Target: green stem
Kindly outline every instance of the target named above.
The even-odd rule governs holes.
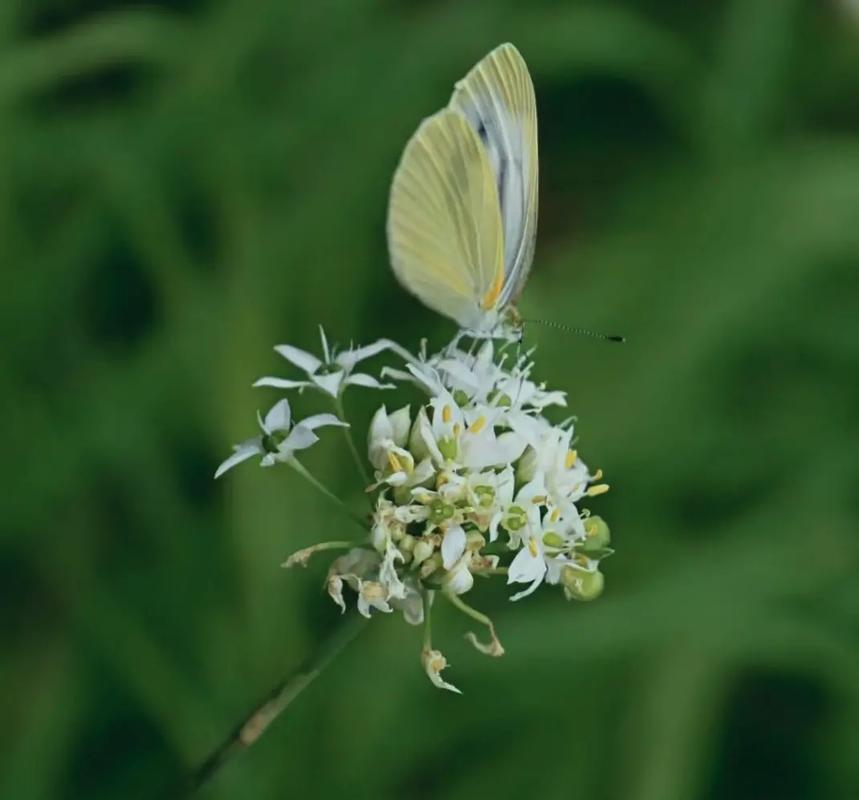
[[[363,629],[366,620],[358,615],[353,615],[335,629],[306,660],[297,671],[279,683],[258,706],[253,709],[222,744],[211,753],[192,774],[188,786],[188,795],[194,794],[210,781],[232,758],[255,743],[270,725]]]
[[[293,456],[286,462],[290,466],[327,498],[336,504],[336,505],[365,531],[369,529],[369,525],[366,519],[353,511],[338,497],[314,476]]]
[[[431,634],[431,608],[435,593],[431,590],[423,589],[424,620],[423,639],[422,649],[426,653],[432,649]]]
[[[350,426],[342,428],[343,433],[355,464],[362,481],[363,489],[371,484],[371,478],[357,448]],[[334,401],[337,414],[340,419],[345,421],[346,417],[342,398],[339,394]]]

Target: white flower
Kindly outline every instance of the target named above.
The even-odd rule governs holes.
[[[466,594],[473,587],[474,579],[471,571],[472,561],[472,552],[465,552],[455,563],[451,565],[447,572],[442,580],[442,585],[446,592],[456,595]]]
[[[287,461],[296,451],[308,448],[320,440],[314,432],[317,428],[331,425],[348,427],[348,424],[342,421],[332,414],[318,414],[307,418],[291,427],[291,412],[288,400],[282,399],[271,408],[263,419],[258,413],[258,421],[262,434],[259,436],[234,446],[234,452],[218,468],[215,474],[216,479],[236,465],[256,455],[262,455],[261,466],[267,467],[277,462]]]
[[[339,397],[348,385],[354,385],[378,389],[395,388],[390,384],[382,384],[375,377],[362,373],[353,373],[355,366],[360,362],[392,347],[392,343],[388,340],[383,339],[365,347],[353,348],[337,353],[330,349],[324,332],[320,325],[323,359],[291,345],[280,345],[275,347],[276,352],[307,374],[308,380],[294,380],[268,376],[260,379],[254,383],[255,388],[264,386],[285,389],[293,389],[316,388],[335,398]]]
[[[449,664],[441,652],[434,649],[426,649],[422,651],[421,660],[427,675],[431,681],[436,687],[448,690],[461,695],[461,691],[453,685],[447,682],[441,677],[441,673]]]
[[[384,404],[376,413],[371,422],[368,435],[368,457],[376,472],[377,482],[373,488],[382,483],[395,487],[413,487],[427,482],[433,475],[435,470],[430,459],[425,457],[417,466],[413,455],[406,447],[408,442],[411,424],[408,405],[389,415]]]

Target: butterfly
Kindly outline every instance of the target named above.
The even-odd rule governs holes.
[[[523,57],[511,43],[499,45],[475,65],[456,85],[447,107],[423,121],[406,146],[392,181],[388,210],[387,235],[393,271],[402,285],[430,308],[449,317],[472,335],[520,338],[522,323],[514,304],[523,289],[532,264],[537,224],[538,188],[537,120],[534,87]]]

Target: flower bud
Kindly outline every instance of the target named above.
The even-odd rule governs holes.
[[[410,413],[410,408],[407,404],[389,416],[389,420],[392,430],[392,438],[396,445],[400,447],[404,447],[409,437],[409,433],[411,424]]]
[[[601,550],[609,545],[610,541],[610,529],[606,522],[599,516],[590,516],[583,521],[585,533],[585,539],[581,546],[581,550],[586,553],[594,553]]]
[[[434,552],[421,564],[419,572],[420,577],[424,579],[430,576],[434,572],[442,566],[442,558],[440,553]]]
[[[478,551],[486,545],[486,540],[484,536],[477,531],[472,531],[467,533],[466,542],[466,550]]]
[[[421,537],[416,540],[412,550],[413,564],[414,568],[418,566],[433,554],[435,548],[431,542],[425,537]]]
[[[582,601],[588,601],[596,599],[602,593],[604,585],[604,575],[597,570],[593,572],[589,572],[567,565],[561,570],[561,579],[567,599],[574,599]]]
[[[408,448],[416,461],[421,461],[430,456],[430,452],[424,438],[428,431],[431,436],[431,427],[424,407],[420,407],[411,429],[408,440]]]
[[[528,446],[516,465],[516,480],[521,483],[529,483],[535,476],[538,464],[538,458],[536,450],[532,447]]]

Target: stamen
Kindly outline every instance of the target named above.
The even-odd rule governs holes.
[[[555,522],[559,519],[560,515],[560,509],[556,508],[551,512],[550,517],[551,522]]]
[[[485,416],[481,415],[474,421],[468,429],[468,432],[474,434],[478,433],[485,427],[486,423]]]
[[[536,542],[533,538],[528,541],[528,547],[529,551],[533,557],[537,557],[539,552]]]
[[[462,427],[460,423],[458,422],[453,424],[453,431],[454,437],[459,437],[462,431]]]
[[[590,480],[593,481],[597,481],[602,479],[603,475],[603,470],[601,469],[597,469],[596,474],[592,475]]]
[[[565,462],[565,468],[569,470],[573,467],[576,462],[577,458],[577,450],[569,449],[566,455]]]
[[[539,495],[532,498],[532,503],[535,505],[540,505],[545,503],[548,498],[544,495]]]
[[[450,423],[452,416],[452,409],[450,405],[445,405],[442,410],[442,418],[444,423]]]
[[[391,468],[393,472],[400,472],[404,470],[400,462],[395,453],[392,452],[388,452],[388,461]]]
[[[587,496],[593,497],[604,494],[604,493],[608,492],[610,488],[608,484],[598,484],[590,487],[587,491]]]

